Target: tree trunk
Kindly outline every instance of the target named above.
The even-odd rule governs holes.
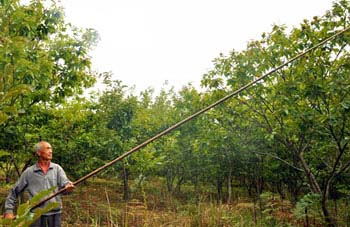
[[[335,222],[331,216],[328,210],[327,205],[327,199],[322,199],[322,209],[325,220],[328,227],[334,227],[336,226]]]
[[[308,180],[310,187],[311,191],[314,193],[322,195],[322,193],[320,188],[315,178],[315,177],[311,171],[308,165],[303,157],[302,153],[301,152],[298,156],[298,157],[301,162],[303,170]]]
[[[302,164],[303,169],[309,182],[310,188],[313,193],[316,193],[322,195],[322,199],[321,203],[323,215],[327,226],[331,227],[336,226],[335,221],[331,216],[327,206],[328,195],[329,187],[330,180],[327,180],[326,186],[325,186],[323,191],[321,191],[321,190],[315,178],[315,177],[309,168],[301,153],[299,156],[298,156]]]
[[[130,195],[128,183],[129,171],[124,162],[123,167],[123,199],[124,201],[128,201],[129,199],[129,193]]]
[[[175,191],[176,193],[180,193],[181,191],[181,186],[184,181],[184,177],[180,177],[178,180],[178,181],[175,187]]]
[[[228,191],[228,197],[227,202],[229,205],[232,201],[232,178],[231,180],[232,176],[232,169],[230,165],[229,172],[227,181]]]
[[[255,227],[257,224],[257,213],[256,209],[257,203],[256,205],[257,201],[255,196],[254,195],[253,202],[253,219]]]
[[[167,189],[169,193],[172,193],[173,189],[174,176],[173,175],[172,171],[168,169],[166,172],[166,181]]]
[[[10,157],[11,157],[11,162],[12,162],[14,166],[18,177],[20,177],[22,172],[20,171],[16,161],[14,158],[14,155],[12,150],[12,153]]]
[[[308,214],[308,210],[306,206],[305,211],[305,227],[310,227],[309,219]]]
[[[324,215],[327,226],[331,227],[336,226],[336,223],[334,219],[332,218],[327,206],[328,197],[329,193],[329,187],[330,181],[328,180],[325,187],[323,192],[322,195],[322,207],[323,215]]]
[[[276,189],[282,200],[286,199],[285,198],[285,195],[283,187],[283,182],[279,181],[280,182],[276,183]]]
[[[217,201],[220,202],[221,202],[222,196],[222,187],[223,183],[222,183],[221,179],[217,178]]]

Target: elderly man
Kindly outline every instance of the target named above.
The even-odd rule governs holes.
[[[74,186],[69,180],[61,166],[52,162],[51,163],[53,150],[51,145],[45,141],[41,141],[35,145],[34,148],[39,161],[35,164],[27,168],[22,174],[14,186],[10,191],[5,203],[5,211],[4,218],[14,219],[13,211],[19,194],[26,190],[29,194],[30,198],[41,191],[49,189],[53,187],[57,187],[57,190],[65,187],[68,192],[73,190]],[[61,213],[62,203],[59,195],[50,200],[49,202],[57,202],[61,205],[57,208],[45,214],[32,225],[32,227],[61,227]]]

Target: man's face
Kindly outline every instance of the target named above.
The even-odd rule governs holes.
[[[37,152],[38,157],[43,160],[46,160],[47,161],[52,159],[52,148],[50,144],[45,142],[44,141],[41,145],[42,148]]]

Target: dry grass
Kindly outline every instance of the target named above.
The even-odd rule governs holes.
[[[64,197],[63,226],[131,226],[135,227],[140,226],[166,226],[170,227],[203,226],[250,226],[243,223],[252,223],[253,219],[251,218],[252,210],[252,204],[248,203],[240,203],[234,206],[222,204],[216,204],[211,202],[187,203],[170,195],[165,191],[155,182],[152,188],[145,189],[147,193],[133,192],[133,199],[126,203],[122,200],[121,187],[114,182],[95,180],[79,186],[73,194]],[[147,199],[141,196],[147,195]]]

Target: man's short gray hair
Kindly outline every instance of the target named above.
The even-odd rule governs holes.
[[[42,149],[42,145],[44,142],[48,143],[45,141],[41,141],[37,143],[34,145],[34,152],[40,151]]]

